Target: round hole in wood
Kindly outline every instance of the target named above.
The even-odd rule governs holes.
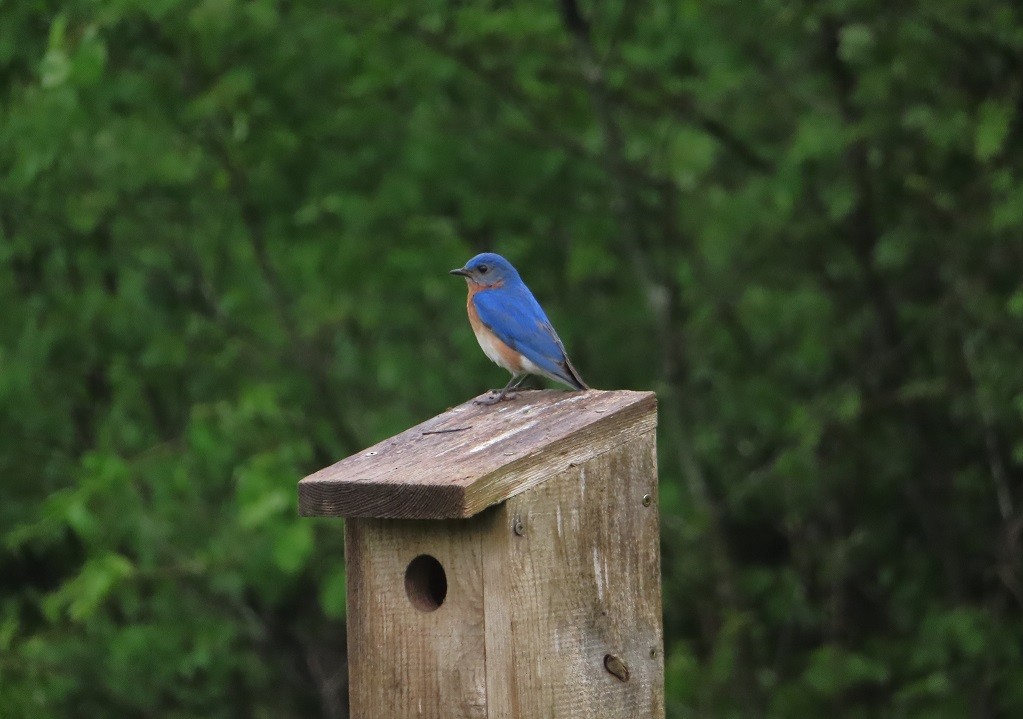
[[[416,609],[423,612],[432,612],[441,606],[446,598],[447,590],[447,578],[443,567],[437,559],[429,555],[424,554],[416,557],[409,564],[405,573],[405,587],[408,598]]]

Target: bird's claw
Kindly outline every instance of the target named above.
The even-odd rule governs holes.
[[[479,398],[472,401],[474,405],[490,406],[506,400],[512,400],[517,398],[518,394],[513,392],[502,394],[500,390],[491,390],[490,395],[484,398]]]

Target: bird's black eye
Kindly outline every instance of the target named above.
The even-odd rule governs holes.
[[[489,268],[486,264],[480,264],[476,266],[479,273],[484,274],[488,272]]]

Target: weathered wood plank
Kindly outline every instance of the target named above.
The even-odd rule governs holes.
[[[469,520],[435,521],[358,519],[346,520],[346,548],[350,710],[353,719],[487,719],[486,657],[484,641],[483,572],[481,538],[487,516]],[[405,575],[410,562],[421,555],[433,556],[443,567],[447,585],[443,601],[434,611],[419,610],[409,597]]]
[[[486,635],[488,719],[660,718],[664,717],[661,600],[655,443],[653,431],[593,458],[512,499],[495,510],[496,529],[483,535]]]
[[[600,454],[656,427],[656,396],[649,392],[591,390],[586,392],[522,391],[517,399],[492,406],[478,406],[468,402],[307,477],[299,482],[299,511],[304,516],[423,518],[467,517],[541,483],[548,476]]]

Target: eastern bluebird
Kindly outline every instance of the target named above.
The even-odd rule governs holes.
[[[505,258],[493,253],[483,253],[474,257],[463,267],[449,272],[466,278],[468,288],[467,307],[469,322],[483,351],[491,360],[511,373],[511,380],[494,398],[476,401],[481,404],[493,404],[509,397],[508,392],[518,386],[528,374],[540,375],[565,384],[577,390],[589,389],[568,358],[562,342],[539,304],[516,270]]]

